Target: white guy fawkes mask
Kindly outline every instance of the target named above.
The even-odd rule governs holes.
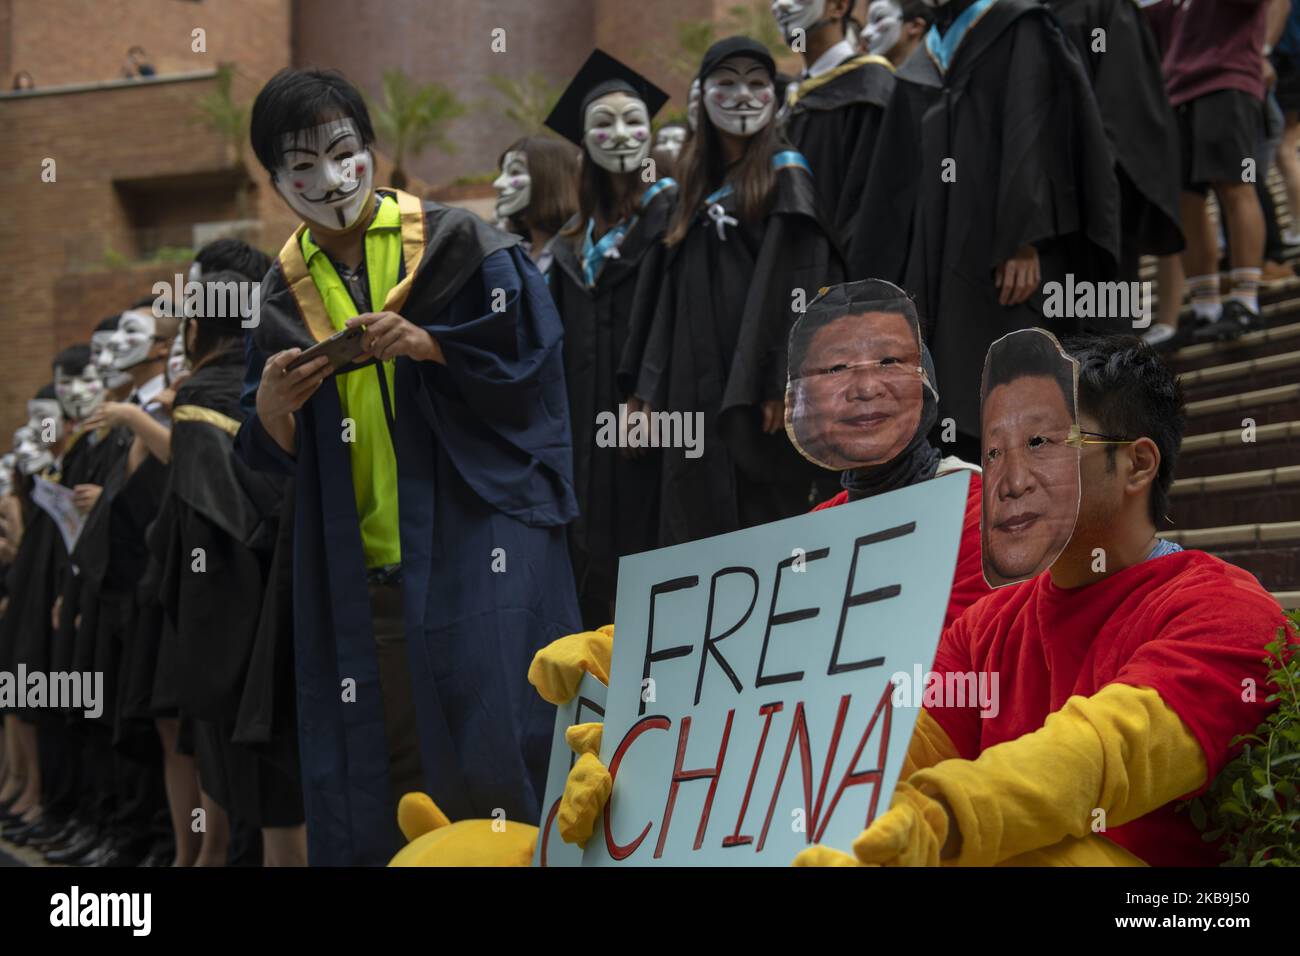
[[[101,402],[105,393],[105,387],[98,371],[93,363],[87,363],[78,375],[67,373],[61,366],[54,368],[54,387],[61,408],[68,419],[75,421],[85,420]]]
[[[50,451],[39,439],[39,433],[26,424],[14,432],[14,452],[18,470],[24,475],[33,475],[52,465],[53,457]]]
[[[894,0],[873,0],[867,10],[867,22],[864,32],[864,37],[868,53],[883,56],[897,44],[901,35],[902,19],[902,10]]]
[[[531,180],[527,156],[523,151],[509,151],[504,155],[500,175],[492,184],[497,193],[497,200],[495,208],[498,219],[503,220],[526,209],[530,203],[531,193]]]
[[[173,341],[165,369],[165,380],[168,386],[174,385],[180,376],[189,371],[190,365],[185,349],[184,341],[186,322],[182,322],[181,329]]]
[[[687,111],[688,125],[691,132],[696,132],[698,125],[698,120],[701,98],[701,83],[698,77],[692,83],[688,96],[688,106]]]
[[[936,9],[947,5],[951,0],[922,0],[924,5],[932,9]]]
[[[584,120],[584,141],[588,154],[597,165],[613,174],[635,171],[649,154],[651,140],[649,113],[643,100],[626,92],[616,91],[596,98],[587,108]]]
[[[661,128],[656,135],[655,148],[667,151],[675,159],[679,157],[685,141],[686,131],[683,127],[674,125]]]
[[[373,183],[373,158],[369,150],[364,148],[354,121],[349,118],[329,121],[312,128],[288,134],[282,139],[282,165],[275,175],[276,187],[292,209],[310,223],[338,233],[351,228],[369,207]]]
[[[820,25],[824,18],[825,0],[772,0],[771,11],[788,43],[796,38],[796,30],[803,30],[805,35]]]
[[[737,56],[727,60],[705,78],[703,85],[703,100],[705,109],[711,121],[722,131],[742,137],[752,136],[771,121],[774,112],[775,90],[772,79],[766,68],[757,60],[750,57]]]
[[[46,445],[51,445],[58,441],[63,431],[63,412],[58,401],[51,399],[31,399],[27,404],[28,417],[27,426],[36,433],[37,440]]]
[[[14,471],[16,464],[16,456],[11,452],[0,456],[0,498],[8,497],[13,494],[14,476]]]
[[[111,333],[107,346],[107,354],[111,356],[112,368],[120,372],[124,372],[146,360],[156,335],[156,320],[152,314],[139,310],[130,310],[122,314],[117,329]]]
[[[109,344],[114,334],[112,330],[92,332],[90,341],[91,363],[97,370],[101,379],[109,389],[119,388],[130,381],[130,376],[113,368],[113,354]]]

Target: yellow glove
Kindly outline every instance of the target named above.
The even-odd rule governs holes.
[[[593,631],[578,632],[558,639],[536,653],[528,671],[528,680],[545,700],[556,705],[567,703],[575,695],[584,672],[588,672],[608,686],[611,662],[614,625],[610,624]]]
[[[579,757],[569,773],[556,817],[558,831],[565,842],[584,846],[592,833],[595,823],[609,798],[612,787],[612,777],[597,756],[603,731],[603,723],[593,722],[569,727],[566,731],[566,741]]]
[[[842,851],[820,845],[815,845],[800,852],[791,864],[796,867],[852,867],[861,865],[855,857]]]
[[[939,866],[940,852],[947,838],[949,826],[946,812],[939,803],[900,780],[895,789],[889,810],[874,821],[853,843],[854,855],[820,845],[811,847],[799,853],[793,862],[794,866]]]
[[[1100,810],[1108,827],[1120,826],[1199,788],[1209,774],[1204,753],[1193,733],[1153,689],[1112,683],[1090,697],[1072,696],[1039,730],[986,749],[976,760],[947,760],[908,778],[911,785],[942,796],[950,808],[961,839],[958,865],[988,866],[1074,838],[1089,837]]]
[[[947,839],[949,827],[947,814],[940,803],[900,779],[894,792],[890,809],[860,834],[853,844],[854,854],[860,863],[888,866],[938,866],[940,861],[940,851]]]

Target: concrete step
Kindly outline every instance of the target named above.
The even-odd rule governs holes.
[[[1246,441],[1244,429],[1238,428],[1189,436],[1184,439],[1176,468],[1176,477],[1180,479],[1281,467],[1300,462],[1300,420],[1258,426],[1255,430],[1252,441]]]
[[[1242,420],[1251,419],[1257,427],[1300,419],[1300,382],[1187,402],[1188,433],[1194,434],[1245,427]]]
[[[1207,551],[1254,574],[1263,587],[1273,592],[1287,593],[1300,591],[1300,521],[1264,523],[1209,528],[1161,531],[1160,536],[1186,547]]]
[[[1177,528],[1214,528],[1239,525],[1245,522],[1268,523],[1289,521],[1300,518],[1300,464],[1242,472],[1175,479],[1171,489],[1170,516]]]
[[[1273,592],[1273,596],[1286,611],[1295,610],[1300,609],[1300,590],[1292,591],[1277,591]]]
[[[1209,343],[1184,346],[1170,355],[1167,360],[1171,368],[1181,373],[1218,365],[1271,355],[1300,348],[1300,321],[1291,321],[1244,335],[1236,341],[1228,343]]]
[[[1213,365],[1182,373],[1179,377],[1188,401],[1217,397],[1248,389],[1256,390],[1300,381],[1300,349],[1254,358],[1250,358]]]

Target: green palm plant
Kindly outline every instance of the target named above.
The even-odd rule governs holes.
[[[390,184],[400,189],[406,186],[408,179],[405,169],[407,161],[416,157],[432,144],[445,153],[454,153],[457,149],[446,133],[446,124],[466,113],[466,108],[453,91],[437,83],[418,84],[401,69],[391,69],[384,72],[382,81],[383,101],[369,105],[377,137],[391,149],[393,165]]]
[[[540,72],[532,72],[518,79],[499,74],[491,74],[487,80],[504,102],[499,107],[501,113],[525,133],[530,135],[539,131],[563,92],[564,86],[553,82]]]
[[[235,70],[232,64],[223,64],[218,67],[215,89],[199,98],[195,103],[198,114],[195,120],[212,129],[224,140],[234,147],[239,163],[243,162],[244,150],[249,128],[250,105],[236,102],[233,90]]]

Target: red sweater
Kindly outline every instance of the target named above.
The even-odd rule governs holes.
[[[1251,574],[1200,551],[1185,551],[1143,562],[1086,587],[1068,590],[1056,587],[1047,572],[1028,582],[999,589],[977,603],[942,636],[934,669],[935,673],[998,673],[1000,711],[982,720],[977,708],[929,708],[963,758],[974,759],[986,748],[1034,732],[1073,695],[1091,696],[1112,682],[1154,689],[1202,744],[1211,781],[1234,754],[1233,737],[1253,731],[1269,712],[1264,646],[1273,639],[1284,618],[1278,605]],[[1205,843],[1185,812],[1175,811],[1176,800],[1128,824],[1109,829],[1104,835],[1151,865],[1215,865],[1223,860],[1216,846]],[[1245,679],[1255,681],[1255,700],[1243,700]]]
[[[958,556],[950,599],[944,622],[945,630],[968,607],[991,591],[984,578],[982,565],[980,524],[981,518],[982,480],[979,472],[972,472]],[[811,510],[816,511],[845,504],[848,500],[848,491],[842,491],[831,499],[816,506]]]

